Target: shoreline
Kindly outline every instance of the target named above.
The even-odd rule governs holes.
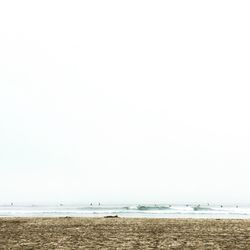
[[[120,217],[116,218],[90,217],[0,217],[0,245],[8,249],[16,248],[29,249],[33,248],[38,249],[138,249],[247,249],[250,245],[250,219],[198,219],[138,218],[124,218]]]
[[[100,215],[96,216],[92,215],[88,216],[82,215],[84,216],[66,215],[58,216],[54,215],[50,216],[47,215],[43,216],[32,216],[34,215],[28,216],[0,216],[0,221],[3,219],[14,219],[12,220],[19,219],[21,220],[24,219],[30,220],[35,219],[78,219],[82,220],[87,219],[107,219],[112,218],[110,219],[118,218],[116,219],[136,220],[185,220],[194,220],[217,221],[221,220],[226,221],[236,220],[241,221],[249,221],[250,223],[250,217],[227,217],[229,218],[223,217],[135,217],[137,216],[133,217],[134,216],[129,217],[117,215],[108,215],[103,214],[105,215]]]

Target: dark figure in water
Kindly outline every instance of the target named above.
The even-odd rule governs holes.
[[[113,215],[115,216],[104,216],[104,218],[119,218],[118,215]]]
[[[99,201],[98,205],[100,206],[101,205]]]
[[[11,206],[13,206],[13,203],[11,203]]]
[[[90,207],[91,206],[94,204],[90,203]]]
[[[222,208],[223,206],[224,205],[219,206]]]

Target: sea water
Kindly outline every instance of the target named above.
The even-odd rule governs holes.
[[[102,204],[93,204],[89,205],[81,204],[66,204],[44,205],[34,205],[36,204],[28,205],[13,204],[9,205],[0,205],[0,217],[53,217],[64,216],[87,217],[101,217],[109,215],[117,215],[120,217],[145,218],[230,218],[245,219],[250,218],[250,206],[226,206],[214,205],[184,204],[183,205],[177,204],[168,205],[162,204],[118,204],[114,205]]]

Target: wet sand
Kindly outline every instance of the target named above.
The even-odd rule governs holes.
[[[0,249],[214,249],[250,249],[250,220],[227,220],[195,219],[136,219],[114,218],[0,218]]]

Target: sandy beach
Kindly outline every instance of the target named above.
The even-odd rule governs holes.
[[[250,220],[226,220],[196,219],[145,219],[111,218],[63,218],[0,218],[0,249],[250,249]]]

